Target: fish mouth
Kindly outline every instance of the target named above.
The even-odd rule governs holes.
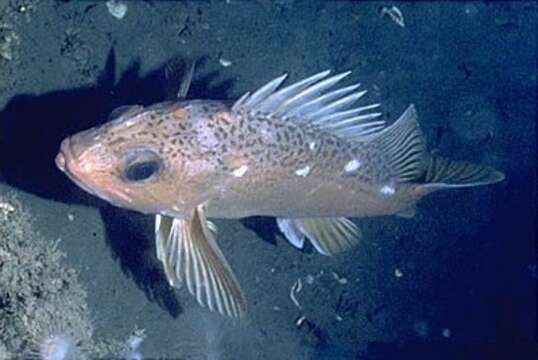
[[[84,152],[76,148],[76,144],[70,138],[66,138],[62,142],[58,153],[55,159],[56,166],[72,181],[79,187],[85,191],[110,203],[116,206],[130,208],[132,200],[128,193],[127,189],[122,189],[115,186],[104,186],[98,182],[95,175],[83,170],[83,161],[81,157]]]
[[[64,154],[64,148],[68,147],[68,141],[70,139],[66,139],[62,141],[59,152],[55,158],[55,163],[58,169],[59,168],[62,172],[66,173],[66,158]]]
[[[70,139],[66,137],[62,142],[60,146],[60,150],[55,159],[55,163],[58,169],[59,169],[68,176],[68,178],[81,188],[92,195],[99,196],[93,189],[80,179],[80,172],[76,163],[72,148]]]

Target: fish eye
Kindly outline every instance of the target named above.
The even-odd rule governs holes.
[[[146,162],[135,163],[131,165],[127,168],[125,173],[126,177],[129,181],[140,181],[145,180],[149,178],[153,175],[158,172],[159,168],[159,163],[155,161],[144,161]]]
[[[130,182],[140,182],[148,180],[159,174],[162,168],[162,162],[157,154],[148,150],[141,151],[136,151],[128,155],[126,166],[124,172],[124,179]]]

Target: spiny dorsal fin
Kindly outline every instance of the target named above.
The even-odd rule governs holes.
[[[175,287],[180,287],[184,282],[191,294],[195,296],[198,303],[227,316],[235,318],[240,317],[244,314],[246,306],[244,298],[239,285],[229,265],[215,240],[213,232],[215,228],[211,229],[201,209],[196,209],[189,219],[177,219],[157,214],[155,224],[157,256],[162,263],[170,284]]]
[[[367,140],[372,142],[372,145],[377,147],[379,152],[385,155],[392,173],[389,176],[399,183],[416,181],[423,173],[425,164],[426,146],[422,132],[417,121],[417,115],[414,105],[410,105],[395,123],[376,134],[366,137]]]
[[[361,235],[360,231],[354,223],[346,218],[339,217],[337,218],[310,218],[288,219],[277,218],[277,223],[279,228],[291,244],[298,248],[303,248],[305,237],[309,240],[319,253],[329,256],[335,255],[344,251],[350,248],[357,243]]]
[[[383,129],[385,125],[384,121],[376,120],[382,114],[375,111],[381,104],[373,104],[357,107],[356,102],[366,94],[366,90],[358,91],[360,84],[356,84],[332,90],[330,89],[351,73],[349,71],[328,77],[331,71],[326,70],[280,89],[279,88],[284,81],[287,75],[285,74],[269,82],[253,93],[246,93],[233,105],[232,110],[236,112],[240,111],[289,119],[297,123],[306,124],[313,124],[323,129],[334,133],[341,137],[352,140],[359,140],[364,136],[373,134]]]

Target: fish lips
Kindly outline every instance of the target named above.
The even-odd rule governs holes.
[[[60,170],[72,181],[79,187],[85,191],[106,201],[114,205],[121,207],[129,207],[131,201],[127,194],[123,192],[117,191],[109,195],[117,195],[115,196],[109,196],[108,191],[98,191],[99,186],[93,182],[92,178],[81,170],[74,152],[72,143],[70,138],[66,138],[61,143],[59,152],[55,158],[55,163],[58,169]]]
[[[67,138],[62,141],[59,152],[55,158],[55,163],[58,169],[62,171],[66,176],[78,186],[87,192],[95,196],[99,196],[91,187],[87,186],[85,182],[81,181],[77,175],[76,176],[77,170],[76,172],[77,165],[75,164],[74,157],[71,147],[71,142],[69,138]]]

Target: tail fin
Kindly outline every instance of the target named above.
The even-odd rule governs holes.
[[[461,161],[455,161],[439,157],[433,157],[427,154],[425,139],[417,121],[417,115],[414,106],[410,105],[395,123],[368,137],[374,146],[385,154],[393,178],[400,183],[413,183],[418,184],[420,189],[427,193],[435,190],[468,187],[484,185],[501,182],[505,175],[488,166],[477,165]]]
[[[505,178],[504,174],[496,170],[492,167],[474,164],[462,161],[456,161],[440,157],[430,157],[428,161],[423,181],[425,182],[421,187],[430,190],[439,190],[444,189],[469,187],[486,185],[496,183],[501,181]]]

